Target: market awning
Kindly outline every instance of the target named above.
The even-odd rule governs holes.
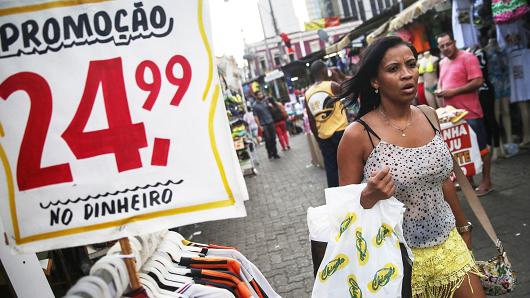
[[[264,81],[267,82],[269,82],[280,78],[284,76],[284,73],[280,70],[276,69],[266,74],[265,77]]]
[[[419,0],[406,8],[401,12],[370,34],[367,38],[368,43],[370,43],[376,38],[388,32],[392,32],[396,31],[400,29],[406,25],[413,22],[416,18],[424,14],[428,11],[433,9],[436,5],[448,0]]]

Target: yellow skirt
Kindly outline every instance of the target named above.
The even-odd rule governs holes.
[[[414,298],[425,297],[439,298],[452,297],[454,293],[460,286],[469,273],[480,275],[472,255],[462,238],[455,228],[451,231],[447,240],[442,244],[426,248],[412,248],[414,259],[412,273],[412,293]]]

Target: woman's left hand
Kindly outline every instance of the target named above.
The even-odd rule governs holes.
[[[471,233],[471,231],[467,231],[467,232],[462,233],[461,236],[466,244],[469,250],[473,249],[472,248]]]

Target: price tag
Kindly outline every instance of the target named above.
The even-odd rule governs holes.
[[[245,212],[242,202],[248,195],[238,164],[218,83],[210,39],[208,10],[203,1],[119,1],[49,1],[37,4],[33,1],[8,1],[0,5],[0,155],[3,169],[0,174],[1,217],[9,232],[6,238],[9,244],[21,251],[36,251],[92,243],[204,221],[244,216]]]

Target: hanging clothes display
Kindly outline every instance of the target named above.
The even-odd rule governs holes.
[[[490,81],[494,87],[495,96],[497,100],[510,96],[510,89],[509,76],[507,55],[506,51],[505,51],[497,47],[490,46],[485,49],[486,55],[489,62],[487,68],[488,66],[488,73]]]
[[[432,55],[428,50],[419,61],[419,67],[418,71],[423,78],[424,88],[424,96],[426,101],[428,105],[434,108],[437,108],[441,105],[436,102],[436,97],[434,93],[437,88],[438,80],[438,68],[439,58]]]
[[[525,101],[530,100],[530,70],[528,67],[530,64],[530,49],[523,49],[512,51],[509,55],[509,71],[511,90],[511,96],[510,98],[512,103],[521,102]]]
[[[524,24],[524,20],[520,20],[510,23],[502,24],[498,24],[494,27],[496,27],[497,42],[500,48],[504,49],[509,52],[514,49],[525,48],[528,44],[530,38],[530,34],[529,30],[525,29]]]
[[[425,26],[422,24],[417,22],[407,27],[409,28],[408,29],[412,36],[412,43],[416,50],[421,53],[422,52],[430,50],[430,44],[426,34]]]
[[[485,51],[479,47],[474,47],[476,48],[470,49],[477,58],[481,68],[484,80],[482,86],[478,89],[480,102],[483,112],[483,117],[488,138],[488,145],[496,147],[499,147],[500,143],[500,133],[499,126],[495,118],[494,105],[495,100],[494,87],[490,81],[488,72],[490,61],[488,61]]]
[[[478,35],[478,31],[475,26],[472,11],[472,6],[470,0],[454,0],[452,8],[452,25],[453,33],[457,48],[461,48],[459,49],[470,47],[479,44]]]
[[[403,40],[407,42],[412,43],[413,39],[411,32],[405,29],[401,29],[395,32],[395,34],[401,38]]]
[[[66,297],[82,294],[83,297],[99,298],[128,297],[140,298],[149,297],[213,298],[279,298],[259,269],[242,254],[233,247],[209,244],[204,244],[187,241],[177,232],[164,231],[158,233],[128,238],[136,261],[141,288],[124,293],[129,286],[129,279],[124,259],[132,257],[121,255],[121,248],[118,244],[109,249],[107,255],[94,264],[89,275],[80,280],[68,292]],[[104,280],[103,276],[111,277],[111,280]]]
[[[522,17],[530,11],[530,8],[528,4],[527,0],[492,0],[491,4],[493,17],[495,23],[500,24],[512,22]]]

